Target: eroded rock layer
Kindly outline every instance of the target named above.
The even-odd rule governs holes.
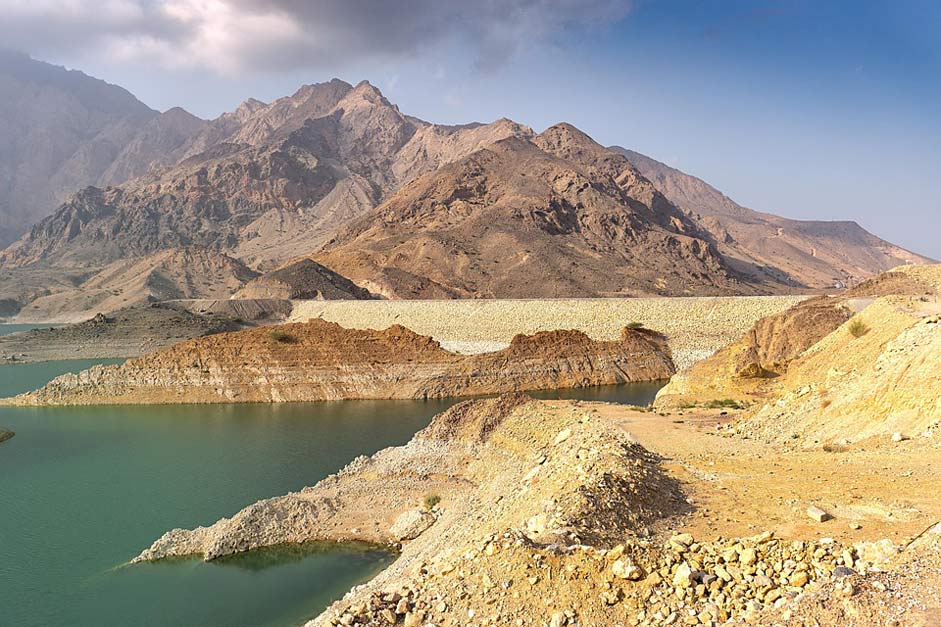
[[[320,320],[304,322],[215,335],[183,342],[116,366],[98,366],[77,374],[62,375],[37,391],[14,398],[12,403],[32,405],[318,401],[349,399],[406,399],[499,393],[520,390],[580,387],[669,378],[675,372],[664,338],[653,331],[625,329],[619,341],[596,342],[580,331],[553,331],[515,337],[507,349],[467,357],[444,351],[436,341],[396,325],[382,331],[348,329]]]

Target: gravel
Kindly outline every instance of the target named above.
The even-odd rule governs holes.
[[[681,370],[737,339],[759,319],[787,309],[804,298],[800,296],[773,296],[769,297],[721,297],[598,299],[496,300],[386,301],[296,301],[290,321],[306,321],[312,318],[323,318],[346,327],[383,329],[393,324],[401,324],[420,334],[432,336],[450,350],[469,353],[497,350],[507,345],[516,334],[558,329],[579,329],[597,340],[617,340],[623,327],[631,323],[638,323],[667,335],[677,368]]]

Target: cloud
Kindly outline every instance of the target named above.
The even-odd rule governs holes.
[[[150,63],[160,67],[209,69],[224,74],[270,69],[329,68],[346,63],[413,56],[440,42],[456,42],[470,48],[479,68],[499,67],[523,47],[564,37],[567,30],[613,23],[627,16],[632,0],[29,0],[0,0],[0,42],[34,54],[91,55],[101,60],[135,63]]]

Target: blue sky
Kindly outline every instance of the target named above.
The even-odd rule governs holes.
[[[796,218],[854,219],[880,236],[939,259],[941,250],[941,2],[924,0],[890,2],[683,0],[523,0],[501,3],[485,0],[445,6],[420,0],[404,0],[399,15],[368,1],[298,3],[282,0],[277,14],[263,14],[255,0],[210,0],[219,11],[186,14],[186,31],[170,19],[151,31],[153,5],[191,6],[191,0],[112,0],[128,17],[107,27],[98,46],[35,45],[37,32],[20,46],[35,56],[77,68],[122,85],[156,109],[179,105],[203,117],[213,117],[250,96],[268,100],[293,92],[298,85],[339,76],[353,83],[368,78],[404,111],[433,122],[459,123],[509,117],[540,130],[563,119],[580,127],[602,143],[630,147],[700,177],[751,208]],[[252,30],[221,42],[211,34],[246,22],[245,15],[256,17]]]

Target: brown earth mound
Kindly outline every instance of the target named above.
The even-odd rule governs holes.
[[[309,259],[301,259],[252,280],[232,296],[233,299],[288,299],[317,300],[363,300],[371,298],[371,294],[335,272]]]
[[[446,352],[436,341],[396,325],[383,331],[346,329],[319,319],[304,323],[295,323],[215,335],[183,342],[116,366],[96,367],[77,374],[62,375],[37,391],[13,399],[14,403],[34,405],[152,403],[263,402],[446,397],[496,393],[521,390],[581,387],[668,378],[675,371],[664,338],[653,331],[625,329],[620,341],[593,341],[580,331],[553,331],[515,337],[510,347],[498,352],[467,356]]]

